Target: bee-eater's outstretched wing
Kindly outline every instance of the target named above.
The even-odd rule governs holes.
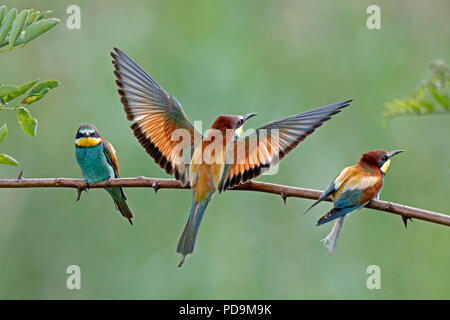
[[[298,114],[278,121],[271,122],[255,130],[252,134],[238,139],[231,146],[227,146],[226,166],[222,180],[218,187],[219,192],[223,191],[234,186],[254,178],[269,170],[273,166],[277,165],[279,161],[298,145],[302,141],[324,123],[330,119],[332,115],[339,113],[341,109],[347,107],[352,100],[344,101]]]
[[[128,120],[135,121],[131,127],[136,137],[147,152],[168,174],[172,174],[185,185],[188,181],[188,167],[194,144],[194,137],[202,137],[187,118],[181,106],[175,98],[171,96],[162,88],[144,71],[138,65],[119,49],[115,48],[111,54],[114,60],[116,83]]]
[[[118,163],[115,150],[113,146],[108,142],[104,140],[103,139],[103,144],[104,148],[103,149],[106,157],[109,163],[113,168],[115,173],[115,178],[119,177],[119,170]]]

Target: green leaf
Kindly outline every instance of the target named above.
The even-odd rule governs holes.
[[[447,96],[444,94],[439,93],[439,92],[436,88],[432,87],[431,89],[430,87],[430,92],[435,99],[446,109],[449,109],[450,107],[450,102],[448,96]]]
[[[2,142],[5,138],[8,132],[8,130],[6,124],[3,124],[0,128],[0,142]]]
[[[45,88],[52,89],[60,85],[59,81],[53,80],[48,80],[42,82],[35,87],[33,89],[30,93],[30,95],[36,94],[40,92]]]
[[[409,114],[415,114],[419,115],[434,114],[450,112],[450,68],[440,61],[435,61],[430,64],[430,67],[432,73],[429,79],[422,81],[422,83],[415,92],[411,93],[408,97],[402,100],[396,99],[392,102],[385,104],[385,109],[383,112],[383,116],[387,121],[387,118]]]
[[[19,164],[17,160],[16,160],[12,157],[8,155],[4,154],[0,154],[0,164],[4,164],[8,165],[19,166]]]
[[[51,89],[45,88],[40,91],[40,92],[33,95],[31,95],[27,97],[22,100],[22,104],[26,104],[28,105],[38,101],[44,97],[49,91]]]
[[[60,20],[56,18],[47,18],[49,19],[44,19],[34,22],[26,29],[24,37],[24,43],[27,43],[44,33],[55,26],[56,24],[60,23]]]
[[[59,86],[59,82],[55,80],[49,80],[41,83],[34,87],[27,97],[24,98],[21,103],[24,104],[30,104],[35,102],[41,99],[52,89],[58,86]]]
[[[428,113],[432,113],[434,110],[435,109],[433,104],[425,100],[421,100],[423,101],[419,101],[420,105],[424,107],[428,112]]]
[[[23,84],[16,87],[18,90],[13,93],[9,94],[2,99],[4,104],[5,103],[8,102],[17,97],[23,94],[27,91],[34,85],[36,84],[37,80],[34,80],[34,81]]]
[[[13,23],[10,33],[8,43],[9,41],[9,48],[13,47],[14,43],[19,35],[20,35],[28,17],[28,10],[22,10],[17,17]]]
[[[1,43],[5,40],[7,35],[10,30],[13,23],[17,15],[18,11],[17,9],[13,8],[11,9],[10,9],[5,18],[0,28],[0,43]]]
[[[7,11],[7,7],[4,5],[3,4],[0,8],[0,26],[2,22],[4,17],[5,17]]]
[[[13,94],[19,91],[19,89],[18,88],[14,86],[13,86],[4,85],[0,86],[0,98],[1,98],[8,95]]]
[[[418,113],[419,114],[424,112],[425,111],[417,101],[411,98],[410,98],[406,100],[406,104],[411,107],[411,109]]]
[[[44,19],[49,17],[50,15],[53,11],[51,10],[47,10],[43,12],[42,12],[37,19],[38,20]]]
[[[40,11],[35,11],[31,12],[31,9],[29,15],[29,16],[26,22],[25,28],[27,28],[35,21],[36,21],[40,14]]]
[[[30,113],[27,109],[23,107],[19,107],[16,111],[19,123],[25,133],[31,136],[35,136],[36,134],[37,129],[38,121],[32,117]]]

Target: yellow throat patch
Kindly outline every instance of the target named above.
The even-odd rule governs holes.
[[[380,169],[385,175],[386,173],[387,172],[391,162],[390,158],[389,160],[386,161]]]
[[[241,126],[237,129],[235,131],[235,135],[238,137],[240,137],[242,133],[243,129],[243,125]]]
[[[85,148],[88,147],[94,147],[101,143],[101,138],[88,137],[86,138],[81,138],[77,139],[75,143],[77,147]]]

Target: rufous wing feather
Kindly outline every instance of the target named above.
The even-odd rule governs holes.
[[[274,166],[308,136],[334,115],[338,113],[344,108],[350,105],[352,100],[344,101],[298,114],[278,121],[271,122],[257,129],[249,135],[238,139],[230,145],[227,146],[227,154],[226,158],[227,164],[222,180],[218,188],[220,192],[239,184],[252,179],[264,173]]]
[[[176,178],[184,184],[188,183],[188,167],[194,143],[194,138],[201,135],[187,118],[180,104],[162,88],[144,71],[124,53],[115,47],[112,54],[115,70],[117,88],[128,119],[134,122],[131,127],[137,139],[151,157],[170,175],[174,174]]]

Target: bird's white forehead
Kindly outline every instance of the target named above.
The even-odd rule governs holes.
[[[241,120],[244,120],[244,117],[243,116],[239,116],[240,121]]]
[[[78,131],[81,133],[88,133],[88,134],[96,132],[95,131],[95,130],[91,128],[83,128]]]

